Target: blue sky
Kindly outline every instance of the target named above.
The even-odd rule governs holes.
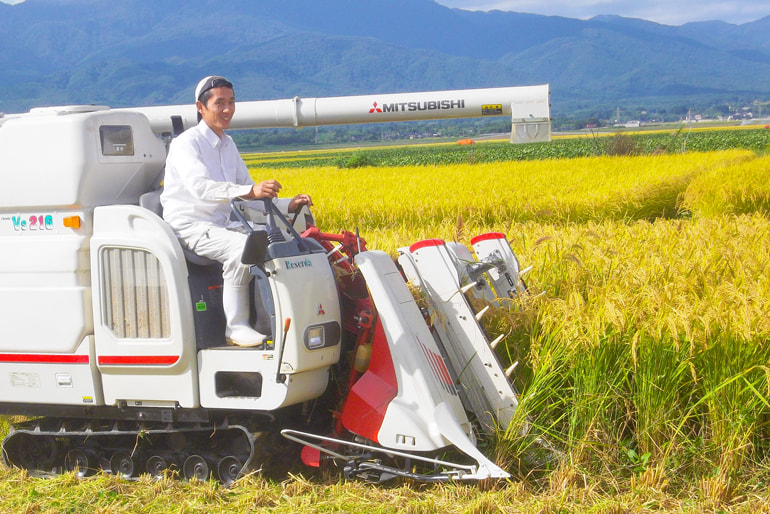
[[[490,10],[494,9],[527,13],[562,16],[572,18],[585,19],[602,14],[611,14],[634,18],[639,18],[669,25],[680,25],[688,22],[716,20],[739,24],[757,20],[770,14],[770,0],[435,0],[445,6],[469,10]]]
[[[680,25],[688,22],[716,20],[739,24],[757,20],[770,14],[770,0],[434,0],[445,6],[469,10],[501,10],[585,19],[602,14],[611,14],[634,18],[639,18],[669,25]],[[24,0],[0,0],[5,3],[14,4]]]

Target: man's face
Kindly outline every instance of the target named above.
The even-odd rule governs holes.
[[[221,137],[226,129],[230,126],[231,119],[235,111],[235,98],[233,89],[225,86],[210,89],[211,94],[205,106],[201,101],[196,102],[196,106],[203,119],[212,130]]]

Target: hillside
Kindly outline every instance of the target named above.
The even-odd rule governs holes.
[[[236,82],[240,99],[316,96],[551,83],[554,114],[627,102],[655,105],[736,99],[748,102],[770,96],[770,17],[740,26],[712,21],[673,27],[640,20],[606,16],[585,20],[494,11],[486,13],[449,9],[429,0],[296,0],[277,2],[190,0],[184,1],[29,0],[13,6],[0,3],[0,63],[4,79],[0,84],[0,112],[19,112],[38,105],[92,103],[125,106],[188,102],[194,82],[204,74],[222,73]]]

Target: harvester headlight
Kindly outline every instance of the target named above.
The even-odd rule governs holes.
[[[341,331],[339,323],[335,321],[329,321],[320,324],[308,326],[304,332],[304,341],[305,347],[309,350],[314,350],[322,348],[335,346],[339,343]]]
[[[306,344],[309,349],[314,349],[319,348],[324,346],[324,331],[322,326],[316,326],[308,329],[306,337]]]

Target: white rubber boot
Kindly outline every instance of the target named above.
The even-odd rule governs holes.
[[[251,347],[263,344],[269,337],[253,329],[249,322],[249,309],[250,305],[249,296],[249,286],[235,286],[225,283],[223,286],[223,305],[227,323],[225,335],[228,344],[246,347]]]

